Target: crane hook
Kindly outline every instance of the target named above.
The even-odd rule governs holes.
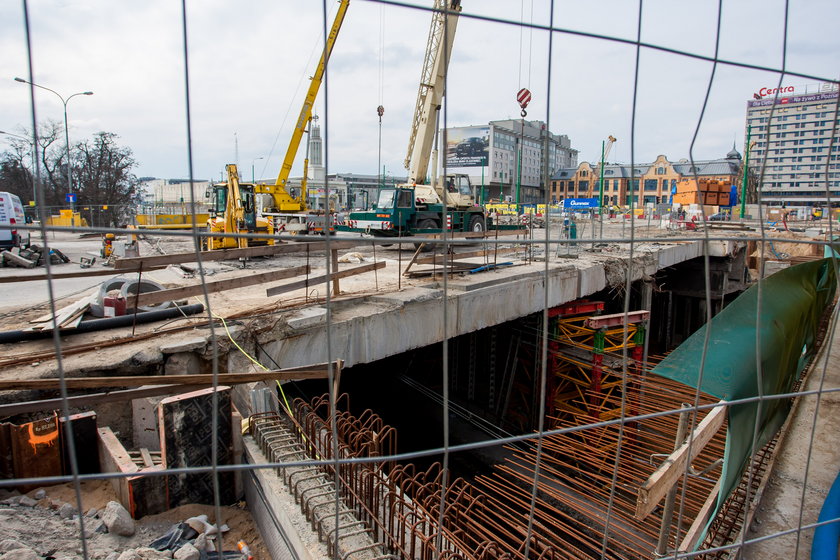
[[[526,109],[528,105],[531,100],[531,94],[530,90],[526,88],[523,88],[518,91],[516,98],[521,108],[521,116],[524,118],[527,114]]]

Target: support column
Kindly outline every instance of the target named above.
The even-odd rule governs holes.
[[[605,336],[603,328],[596,330],[594,335],[593,344],[592,373],[589,403],[590,401],[589,411],[591,416],[598,418],[600,414],[600,407],[601,401],[600,397],[602,390],[603,360]]]

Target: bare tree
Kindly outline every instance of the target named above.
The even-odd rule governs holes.
[[[137,201],[137,188],[139,181],[132,171],[136,164],[131,149],[117,145],[118,136],[114,133],[98,132],[91,141],[83,141],[76,145],[74,152],[74,174],[78,196],[77,206],[87,206],[99,212],[104,219],[102,225],[122,225],[134,214]]]
[[[115,133],[98,132],[92,140],[85,140],[70,146],[70,163],[67,159],[67,149],[64,143],[63,123],[48,121],[39,126],[37,150],[31,150],[32,145],[24,140],[12,137],[10,141],[11,148],[0,154],[0,191],[7,191],[18,195],[24,201],[32,200],[36,176],[33,155],[37,162],[37,168],[43,189],[36,199],[52,214],[51,208],[67,208],[66,193],[75,192],[77,196],[76,209],[87,209],[89,213],[83,216],[100,225],[122,225],[134,212],[138,181],[132,171],[136,164],[130,149],[117,144],[118,137]],[[67,164],[72,164],[73,188],[68,183]],[[31,132],[24,130],[18,136],[31,137]]]

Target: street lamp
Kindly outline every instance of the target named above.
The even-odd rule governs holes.
[[[35,145],[34,141],[26,137],[19,135],[7,132],[0,130],[0,134],[9,136],[14,137],[27,142],[31,148],[31,154],[33,169],[32,183],[33,185],[33,197],[32,201],[37,204],[36,189],[35,175],[37,171],[37,165]]]
[[[252,166],[252,184],[255,184],[255,162],[258,160],[262,160],[265,158],[262,156],[253,158],[251,168]]]
[[[68,125],[67,108],[68,102],[74,97],[80,95],[93,95],[93,92],[89,91],[75,93],[71,95],[66,99],[57,92],[49,88],[35,84],[29,81],[16,77],[13,80],[26,84],[51,92],[58,96],[63,105],[64,111],[64,125],[66,149],[67,161],[68,192],[73,194],[72,175],[72,167],[70,159],[70,151]],[[71,200],[71,225],[73,225],[75,209],[75,202],[74,197]]]

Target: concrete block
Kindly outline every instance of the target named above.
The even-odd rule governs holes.
[[[132,400],[132,423],[133,443],[135,448],[146,448],[152,451],[160,451],[160,440],[158,430],[157,416],[156,407],[163,397],[149,397],[145,398]]]
[[[185,339],[176,339],[167,343],[159,348],[163,354],[172,354],[184,352],[203,351],[207,343],[206,337],[192,337]]]
[[[175,375],[196,374],[202,372],[203,362],[200,357],[193,353],[185,352],[180,352],[168,356],[164,365],[164,375]]]
[[[327,312],[325,308],[319,307],[308,308],[297,311],[287,319],[287,324],[294,329],[305,329],[325,324]]]

